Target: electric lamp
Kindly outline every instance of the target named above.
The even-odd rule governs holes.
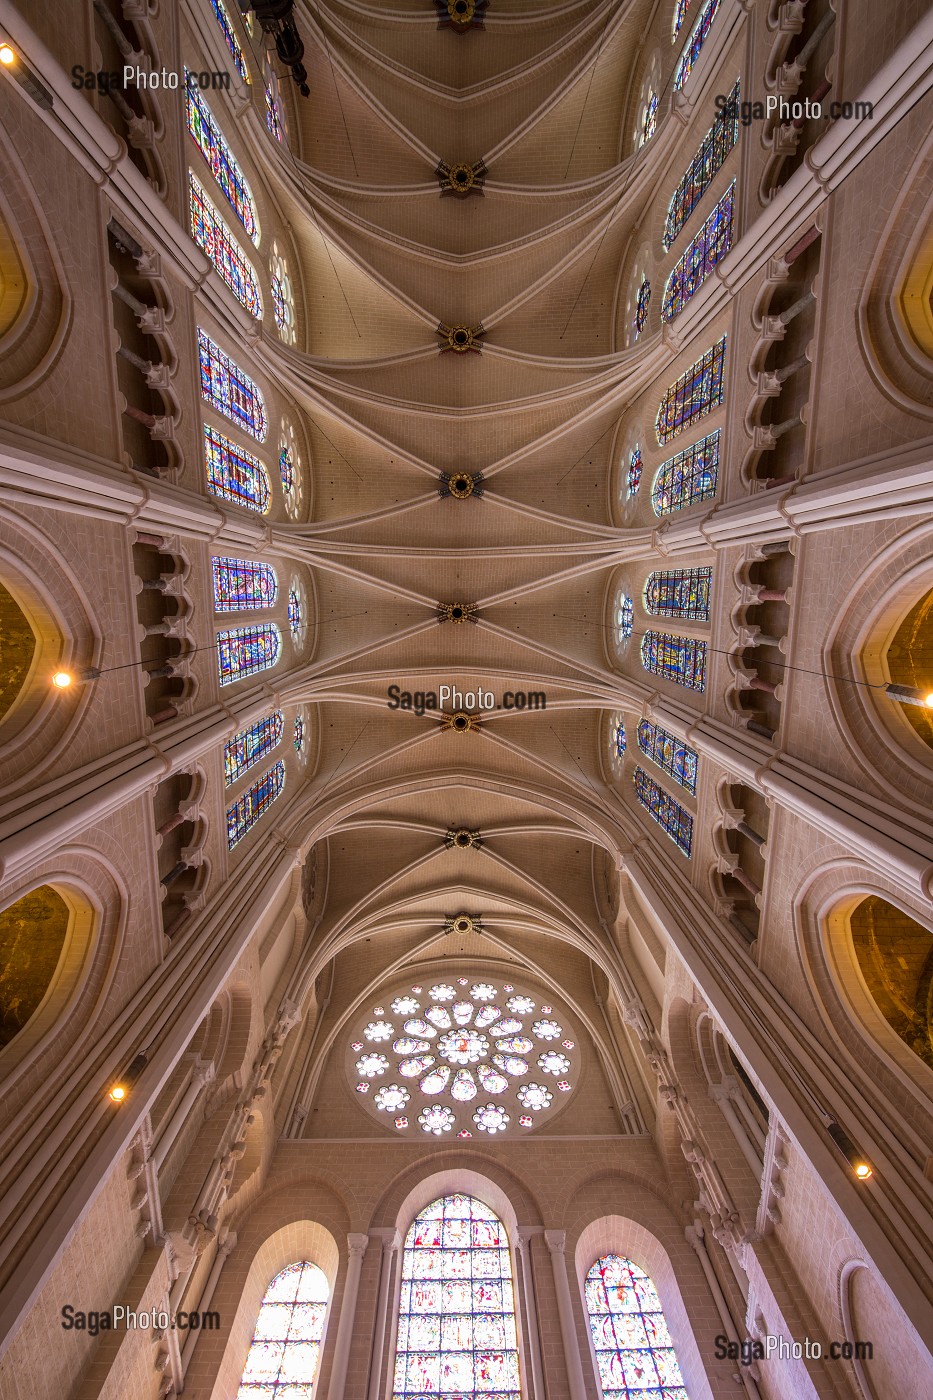
[[[61,670],[54,673],[52,677],[52,682],[53,686],[59,689],[66,689],[72,685],[73,681],[73,676],[67,671]]]
[[[112,1086],[108,1093],[109,1099],[114,1103],[119,1104],[125,1101],[128,1092],[126,1086],[118,1082]]]
[[[9,44],[3,43],[0,47],[0,63],[6,66],[10,66],[15,62],[16,54]]]
[[[853,1168],[856,1178],[860,1181],[866,1181],[874,1174],[871,1167],[866,1161],[859,1161],[854,1164]]]

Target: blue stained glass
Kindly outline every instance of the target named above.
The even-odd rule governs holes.
[[[623,592],[618,599],[616,618],[616,624],[620,640],[626,640],[630,638],[633,632],[634,614],[633,599]]]
[[[659,104],[659,97],[655,92],[651,91],[646,102],[642,123],[642,142],[646,143],[654,134],[657,128],[657,115]]]
[[[665,287],[661,315],[664,320],[672,321],[688,302],[732,246],[735,186],[734,179],[729,187],[671,272]]]
[[[624,758],[626,751],[627,742],[625,724],[623,719],[618,718],[613,727],[613,747],[615,755],[619,760]]]
[[[262,300],[255,271],[241,250],[228,227],[193,174],[189,170],[189,194],[191,231],[194,239],[210,259],[218,273],[240,302],[253,316],[260,318],[262,314]]]
[[[210,0],[211,6],[232,56],[237,70],[243,81],[249,82],[248,71],[243,52],[223,0]]]
[[[289,448],[285,445],[281,450],[279,460],[280,473],[283,489],[286,494],[293,492],[295,487],[294,467]]]
[[[669,249],[738,140],[739,116],[740,80],[737,80],[722,109],[705,135],[695,155],[678,185],[670,202],[663,239],[664,249]]]
[[[276,76],[270,72],[265,83],[266,124],[269,131],[277,141],[284,142],[284,126]]]
[[[406,1236],[403,1256],[393,1400],[422,1400],[428,1396],[444,1396],[452,1400],[521,1400],[521,1391],[511,1263],[507,1232],[498,1217],[478,1199],[458,1194],[436,1200],[417,1216]]]
[[[726,338],[724,335],[668,389],[661,401],[656,419],[656,432],[659,444],[664,444],[719,406],[723,398],[723,379]]]
[[[221,686],[271,668],[278,662],[281,650],[281,636],[278,628],[274,623],[261,624],[217,632],[218,666]]]
[[[658,675],[694,691],[704,692],[706,683],[707,643],[701,640],[653,631],[648,631],[642,639],[641,649],[642,663],[647,672]]]
[[[720,6],[720,0],[706,0],[695,25],[691,32],[677,66],[674,81],[674,90],[676,91],[683,87],[694,67]]]
[[[643,462],[640,446],[636,445],[631,453],[627,475],[627,482],[626,493],[627,499],[634,497],[639,489],[643,468]]]
[[[293,638],[297,639],[301,630],[303,619],[301,600],[298,591],[293,588],[289,590],[287,608],[290,631]]]
[[[657,571],[650,574],[646,581],[644,591],[644,606],[648,614],[699,621],[710,621],[710,593],[712,570],[709,566],[700,568]]]
[[[687,1400],[684,1383],[658,1294],[649,1276],[629,1259],[611,1254],[597,1259],[585,1278],[586,1305],[604,1400]]]
[[[186,97],[186,117],[189,132],[208,164],[219,186],[254,244],[258,244],[260,234],[254,198],[245,177],[222,134],[210,108],[198,90],[196,78],[185,68]]]
[[[216,612],[251,610],[273,606],[278,595],[278,583],[275,571],[272,566],[255,561],[222,556],[213,556],[212,562],[214,608]]]
[[[647,322],[649,305],[651,296],[651,284],[644,276],[636,297],[636,309],[633,324],[635,339],[639,337]]]
[[[284,761],[280,760],[256,782],[226,811],[228,848],[232,849],[251,829],[280,795],[284,787],[286,771]]]
[[[652,491],[652,504],[655,514],[661,517],[715,497],[717,490],[721,430],[717,429],[662,464],[658,471]]]
[[[637,736],[638,746],[642,753],[678,783],[692,794],[696,795],[698,756],[696,751],[661,727],[643,719],[638,725]]]
[[[282,739],[284,723],[282,712],[277,710],[234,735],[225,745],[223,753],[225,785],[231,785],[276,748]]]
[[[305,742],[305,726],[303,717],[300,713],[295,716],[293,735],[293,742],[296,751],[299,755],[303,753]]]
[[[269,509],[271,501],[271,484],[263,464],[254,456],[219,433],[209,425],[204,425],[205,460],[208,486],[213,494],[239,505],[265,513]]]
[[[265,439],[267,428],[264,399],[258,386],[198,327],[199,366],[202,397],[220,413],[229,418],[239,427],[261,441]]]
[[[673,20],[672,41],[678,34],[684,22],[691,0],[676,0]]]
[[[690,856],[692,847],[693,817],[641,768],[637,767],[633,775],[633,780],[638,801],[670,837],[685,856]]]

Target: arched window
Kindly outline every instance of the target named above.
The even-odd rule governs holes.
[[[277,625],[269,623],[258,626],[230,629],[217,633],[218,664],[220,684],[224,685],[271,668],[277,663],[281,650],[281,636]]]
[[[313,1263],[303,1261],[288,1266],[273,1278],[262,1301],[237,1400],[290,1400],[299,1396],[310,1396],[317,1373],[329,1295],[328,1281],[322,1270]]]
[[[631,452],[627,474],[626,493],[627,499],[634,497],[639,489],[643,468],[642,452],[637,443]]]
[[[215,495],[244,507],[266,513],[271,504],[271,485],[265,467],[257,458],[218,432],[208,424],[204,428],[206,474],[209,490]]]
[[[228,849],[232,849],[253,827],[283,791],[286,773],[284,761],[279,760],[274,766],[245,792],[226,812]]]
[[[720,0],[705,0],[696,23],[688,39],[684,50],[678,62],[674,80],[674,90],[676,91],[683,87],[693,69],[720,6]]]
[[[652,504],[655,514],[661,517],[698,503],[714,498],[717,492],[721,429],[715,431],[666,461],[659,470],[652,489]]]
[[[212,556],[214,612],[221,612],[258,609],[274,606],[278,593],[278,580],[273,566],[252,560],[246,560],[223,556]]]
[[[643,636],[641,648],[642,663],[646,671],[663,677],[687,688],[699,692],[705,691],[706,677],[707,644],[700,640],[664,633],[649,631]]]
[[[262,316],[262,302],[257,278],[254,270],[237,243],[231,231],[192,172],[189,169],[189,199],[191,232],[194,239],[210,259],[221,278],[248,312],[258,319]]]
[[[624,718],[620,716],[613,722],[611,737],[611,747],[613,756],[621,762],[625,757],[627,741]]]
[[[506,1229],[490,1207],[467,1195],[455,1194],[434,1201],[416,1217],[405,1239],[393,1395],[393,1400],[421,1400],[429,1394],[464,1400],[521,1400],[518,1350],[511,1260]]]
[[[701,142],[700,146],[673,194],[669,207],[663,239],[664,249],[669,249],[738,140],[739,118],[740,80],[737,80],[725,103]]]
[[[661,310],[662,320],[671,321],[678,315],[732,246],[735,186],[734,179],[725,194],[718,202],[698,233],[690,242],[681,258],[672,270],[665,286]]]
[[[258,245],[260,234],[254,198],[245,178],[210,109],[198,90],[197,77],[185,68],[186,116],[189,133],[209,166],[219,186],[254,244]]]
[[[719,406],[723,397],[723,377],[726,337],[724,336],[669,387],[660,404],[656,420],[656,433],[659,444],[664,444]]]
[[[684,855],[690,856],[692,847],[693,817],[654,780],[639,766],[632,775],[638,801],[671,838]]]
[[[53,887],[45,885],[23,896],[0,914],[0,1048],[4,1047],[25,1027],[44,1000],[59,967],[70,922],[70,908]]]
[[[619,640],[625,642],[632,636],[634,619],[634,609],[633,600],[624,592],[619,595],[616,613],[616,624]]]
[[[692,794],[696,793],[698,757],[697,752],[661,727],[643,719],[638,725],[637,736],[638,746],[642,753],[679,784]]]
[[[882,1014],[901,1040],[929,1067],[933,1070],[933,932],[878,896],[870,896],[861,902],[852,913],[850,923],[853,946],[860,971],[870,994]]]
[[[303,610],[300,592],[296,586],[292,586],[289,590],[288,596],[287,611],[291,636],[295,640],[299,639],[303,624]]]
[[[888,648],[886,655],[891,681],[918,689],[925,695],[933,692],[933,590],[918,601],[901,623]],[[900,708],[903,716],[927,745],[933,748],[933,709],[923,706],[905,705]]]
[[[659,98],[657,93],[651,89],[648,95],[643,113],[641,134],[642,138],[642,144],[646,143],[654,135],[657,128],[657,115],[659,103]]]
[[[37,647],[37,639],[25,615],[9,591],[0,584],[0,720],[15,703],[30,672]]]
[[[648,311],[651,295],[651,284],[644,275],[636,295],[636,304],[633,322],[634,338],[637,340],[646,325],[648,317]]]
[[[260,441],[264,441],[267,429],[264,398],[258,386],[199,327],[198,342],[201,391],[203,397],[213,408]]]
[[[305,735],[305,722],[303,714],[299,711],[295,717],[293,731],[293,742],[296,753],[301,757],[304,752],[306,740]]]
[[[274,319],[281,337],[286,344],[294,345],[296,340],[296,323],[292,285],[285,260],[274,243],[270,267],[270,272]]]
[[[285,126],[279,90],[278,76],[268,59],[265,65],[264,82],[264,89],[266,113],[266,126],[272,136],[279,142],[285,142]]]
[[[691,0],[676,0],[674,11],[672,27],[672,43],[676,38],[685,20],[686,16]]]
[[[235,735],[224,745],[224,765],[225,785],[231,785],[276,748],[283,738],[283,712],[276,710]]]
[[[234,61],[235,66],[240,76],[245,82],[249,81],[248,71],[242,49],[223,0],[210,0],[211,6]]]
[[[596,1357],[603,1400],[635,1400],[644,1394],[655,1400],[687,1400],[687,1392],[656,1288],[647,1274],[629,1259],[610,1254],[596,1260],[586,1277],[585,1286],[586,1304]]]
[[[647,612],[652,615],[700,621],[710,621],[710,591],[712,568],[707,566],[691,569],[655,571],[648,576],[644,589],[644,605]]]

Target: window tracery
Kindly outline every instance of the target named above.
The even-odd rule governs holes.
[[[734,179],[669,275],[664,292],[661,314],[664,320],[670,322],[680,313],[717,265],[731,248],[733,231],[735,183]]]
[[[652,490],[652,505],[656,516],[661,517],[715,497],[718,487],[718,476],[721,430],[717,429],[669,459],[659,468]]]
[[[659,104],[659,95],[652,89],[648,94],[642,118],[641,131],[642,144],[646,144],[655,134],[657,127],[657,116]]]
[[[223,0],[210,0],[211,6],[226,43],[233,58],[236,69],[239,75],[245,82],[249,82],[248,71],[242,49]]]
[[[656,1400],[687,1400],[687,1393],[657,1290],[649,1276],[630,1259],[610,1254],[596,1260],[586,1276],[585,1297],[603,1400],[635,1400],[643,1396]]]
[[[683,806],[674,799],[652,778],[640,766],[634,770],[633,779],[637,800],[666,833],[685,856],[690,857],[692,848],[693,817]]]
[[[293,289],[286,262],[277,245],[273,244],[270,271],[274,319],[281,338],[286,344],[294,345],[296,341],[296,324]]]
[[[644,588],[644,605],[646,612],[652,615],[708,622],[710,618],[710,594],[712,571],[710,565],[697,568],[655,571],[648,575]]]
[[[656,420],[656,432],[659,444],[665,444],[720,405],[723,397],[723,379],[726,338],[724,335],[669,387],[660,404]]]
[[[189,169],[189,199],[191,235],[209,258],[220,276],[246,310],[256,318],[262,317],[262,300],[255,271],[243,253],[230,230],[192,172]]]
[[[647,322],[651,293],[651,284],[644,275],[636,295],[636,304],[633,322],[633,332],[635,341],[639,338]]]
[[[696,751],[660,726],[643,719],[637,728],[637,741],[640,751],[650,760],[692,794],[696,795],[698,756]]]
[[[683,87],[692,72],[719,9],[720,0],[707,0],[700,12],[696,23],[689,37],[676,69],[674,81],[674,90],[676,91]]]
[[[643,469],[643,461],[640,447],[637,443],[630,454],[626,486],[626,493],[627,499],[631,499],[637,494],[641,481]]]
[[[271,502],[271,484],[264,466],[257,458],[206,424],[204,428],[205,463],[208,488],[214,494],[233,503],[264,513],[268,512]]]
[[[623,591],[619,597],[616,610],[616,627],[619,640],[624,643],[632,637],[634,622],[634,606],[632,598]]]
[[[311,1396],[318,1368],[330,1290],[326,1276],[318,1266],[306,1260],[288,1266],[273,1278],[263,1297],[237,1400],[293,1400],[299,1396]]]
[[[225,743],[223,756],[225,785],[230,786],[276,748],[283,738],[284,720],[281,710],[276,710],[236,734]]]
[[[215,612],[251,610],[273,606],[278,595],[278,582],[276,572],[272,566],[255,561],[222,556],[212,556],[213,595]]]
[[[185,68],[186,116],[189,133],[209,166],[219,186],[254,244],[259,245],[260,233],[254,198],[244,175],[222,133],[210,108],[198,90],[197,78]]]
[[[278,662],[281,651],[281,635],[277,626],[273,622],[260,625],[230,629],[217,633],[218,666],[220,682],[222,686],[271,668]]]
[[[226,812],[228,849],[232,849],[252,828],[281,794],[284,788],[286,772],[284,760],[278,760],[273,767],[249,788]]]
[[[274,138],[281,143],[285,143],[286,135],[285,119],[280,96],[278,75],[271,63],[267,60],[265,66],[264,91],[267,129]]]
[[[649,673],[656,674],[694,691],[701,692],[705,690],[706,680],[707,644],[702,640],[649,630],[643,637],[641,647],[642,664]]]
[[[672,27],[672,43],[676,38],[685,20],[691,1],[692,0],[676,0],[674,11]]]
[[[223,352],[199,326],[198,342],[201,391],[203,398],[220,413],[260,441],[264,441],[267,429],[264,399],[259,388],[250,377]]]
[[[297,518],[300,512],[302,496],[302,476],[301,457],[298,449],[295,432],[291,424],[283,422],[280,439],[279,462],[279,470],[286,509],[293,518]]]
[[[728,99],[704,137],[695,155],[674,192],[669,207],[663,240],[665,250],[669,249],[732,150],[738,138],[739,117],[740,81],[737,79]]]

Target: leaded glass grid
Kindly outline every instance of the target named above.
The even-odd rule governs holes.
[[[240,76],[245,82],[249,82],[248,71],[242,49],[223,0],[210,0],[211,6],[234,61],[235,66]]]
[[[284,760],[278,760],[271,769],[249,788],[226,812],[228,849],[232,849],[254,826],[283,791],[286,773]]]
[[[295,716],[293,731],[293,743],[296,752],[299,756],[303,754],[305,743],[305,724],[303,716],[300,712]]]
[[[688,857],[692,854],[693,817],[653,779],[641,767],[637,767],[632,775],[638,801],[674,842],[682,853]]]
[[[278,627],[272,623],[225,630],[217,633],[217,644],[219,679],[222,686],[271,668],[278,662],[281,650],[281,637]]]
[[[665,462],[658,470],[652,490],[652,504],[655,514],[660,517],[671,514],[679,510],[714,498],[717,492],[721,429],[712,432]]]
[[[684,22],[691,0],[676,0],[674,11],[672,31],[672,43],[678,34]]]
[[[292,285],[285,261],[275,244],[273,250],[270,265],[270,279],[275,323],[282,339],[288,344],[294,344],[296,339],[296,323]]]
[[[669,207],[663,240],[665,249],[669,249],[738,140],[740,83],[738,79],[722,109],[705,135],[695,155],[674,192]]]
[[[288,494],[293,493],[295,485],[294,466],[288,445],[282,447],[279,459],[280,475],[284,492]]]
[[[208,105],[198,90],[196,77],[185,68],[186,118],[189,132],[209,166],[222,191],[254,244],[258,245],[260,234],[254,198],[247,182]]]
[[[729,187],[671,272],[665,287],[661,313],[663,320],[671,321],[678,315],[732,246],[735,186],[734,179]]]
[[[616,625],[620,641],[626,641],[632,636],[634,621],[634,607],[632,598],[623,592],[620,596],[617,604],[616,619]]]
[[[642,753],[690,793],[696,795],[698,756],[697,752],[660,726],[643,719],[638,725],[637,736],[638,746]]]
[[[189,201],[191,230],[193,238],[207,255],[218,273],[243,306],[255,317],[260,318],[262,314],[262,301],[256,274],[224,221],[193,173],[189,169]]]
[[[267,428],[264,399],[259,388],[250,377],[223,352],[199,326],[198,341],[201,393],[203,398],[220,413],[261,442],[265,439]]]
[[[264,85],[265,93],[266,119],[267,129],[277,141],[284,142],[285,137],[284,124],[279,93],[277,76],[271,68],[267,68],[266,77]]]
[[[204,425],[205,461],[208,487],[211,492],[221,498],[247,508],[266,513],[271,505],[271,484],[264,466],[257,458],[218,432],[209,425]]]
[[[674,90],[676,91],[683,87],[692,72],[717,13],[722,0],[706,0],[695,25],[691,32],[677,66],[674,81]]]
[[[433,1202],[417,1216],[405,1238],[394,1377],[393,1400],[421,1400],[434,1394],[464,1400],[521,1400],[518,1348],[510,1248],[506,1228],[490,1208],[471,1196],[453,1194]]]
[[[303,610],[299,592],[296,587],[289,588],[287,607],[287,612],[290,630],[292,638],[296,640],[300,637],[303,620]]]
[[[644,276],[637,292],[635,314],[633,320],[633,325],[635,340],[639,337],[647,322],[649,305],[651,296],[651,284]]]
[[[710,593],[712,569],[708,566],[698,568],[656,571],[649,574],[644,587],[644,607],[649,614],[698,621],[710,621]]]
[[[724,336],[668,388],[661,401],[656,419],[656,432],[659,444],[665,444],[694,423],[710,413],[722,403],[724,389],[723,378],[726,337]]]
[[[627,745],[627,740],[624,720],[620,717],[615,722],[613,726],[612,739],[612,746],[615,757],[620,761],[624,759]]]
[[[276,710],[236,734],[225,744],[223,757],[225,786],[232,785],[260,761],[275,749],[283,739],[284,721],[281,710]]]
[[[646,671],[698,692],[704,692],[706,683],[707,644],[703,641],[691,638],[653,631],[647,631],[642,639],[641,648],[642,663]]]
[[[642,143],[644,144],[652,138],[657,128],[657,115],[659,104],[659,98],[657,93],[651,91],[648,96],[643,114],[642,125]]]
[[[650,1277],[629,1259],[610,1254],[597,1259],[587,1274],[585,1285],[586,1305],[597,1364],[603,1400],[688,1400],[676,1354],[657,1291]]]
[[[631,452],[627,474],[626,489],[626,496],[629,500],[636,495],[640,486],[643,469],[643,461],[640,446],[636,445]]]
[[[215,612],[222,612],[259,609],[274,606],[278,593],[278,581],[274,568],[268,564],[225,556],[212,556],[213,595]]]

